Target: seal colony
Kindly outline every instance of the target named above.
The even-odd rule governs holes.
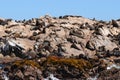
[[[4,75],[6,75],[7,79],[12,80],[45,80],[49,79],[48,80],[53,78],[57,80],[61,79],[70,80],[76,80],[80,79],[91,80],[93,76],[96,80],[110,80],[108,79],[119,80],[120,78],[120,24],[120,20],[103,21],[99,21],[94,19],[88,19],[81,16],[66,15],[64,16],[56,17],[52,17],[48,15],[39,18],[34,18],[29,20],[15,21],[11,19],[0,19],[0,67],[1,65],[0,74],[0,80],[5,80]]]

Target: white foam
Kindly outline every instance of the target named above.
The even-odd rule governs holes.
[[[116,65],[117,64],[113,64],[109,66],[108,65],[107,70],[114,68],[119,69],[120,69],[120,66]]]
[[[3,79],[5,80],[9,80],[9,79],[6,74],[3,74]]]
[[[97,80],[98,74],[94,77],[87,78],[87,80]]]
[[[44,79],[45,80],[60,80],[58,78],[54,77],[54,75],[53,74],[49,74],[51,75]]]

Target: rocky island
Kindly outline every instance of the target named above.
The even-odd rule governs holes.
[[[0,80],[120,80],[120,20],[102,21],[101,19],[100,21],[93,19],[88,19],[81,16],[66,15],[64,16],[56,17],[52,17],[48,15],[39,18],[35,18],[28,20],[18,20],[20,21],[9,19],[0,19]]]

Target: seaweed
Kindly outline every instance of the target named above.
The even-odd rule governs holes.
[[[57,66],[62,66],[67,65],[65,66],[76,68],[80,70],[85,71],[85,69],[89,69],[92,68],[92,65],[89,61],[82,59],[68,58],[62,58],[55,56],[51,56],[47,58],[44,64],[44,66],[48,65]]]
[[[39,70],[41,68],[39,64],[40,63],[38,63],[33,60],[20,60],[16,61],[12,64],[18,66],[18,67],[22,67],[26,65],[34,67],[37,67]]]
[[[68,58],[63,58],[55,56],[49,56],[48,58],[42,61],[41,59],[41,64],[37,62],[36,62],[33,60],[19,60],[14,62],[13,65],[17,65],[17,66],[21,67],[25,65],[30,65],[28,66],[36,67],[40,69],[45,69],[46,68],[53,67],[57,68],[59,66],[66,66],[70,68],[74,68],[78,69],[82,71],[85,71],[87,69],[91,69],[93,67],[91,63],[89,61],[82,59]]]

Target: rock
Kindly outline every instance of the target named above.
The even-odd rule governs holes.
[[[3,58],[4,57],[2,53],[0,54],[0,58]]]
[[[12,55],[10,54],[13,53],[17,56],[22,57],[20,58],[25,57],[24,51],[25,49],[22,43],[17,43],[17,41],[12,39],[7,39],[9,40],[6,39],[4,40],[3,41],[1,47],[1,51],[4,56],[8,55]],[[20,40],[19,39],[19,41],[20,41]],[[27,50],[26,49],[26,51],[27,51]]]
[[[5,76],[5,77],[10,79],[11,80],[42,80],[44,76],[50,79],[56,79],[75,80],[81,79],[86,80],[90,77],[91,78],[101,80],[106,79],[112,79],[114,76],[116,80],[119,75],[119,73],[116,69],[112,70],[113,68],[109,70],[107,70],[107,65],[110,63],[114,64],[119,65],[120,49],[120,21],[118,20],[113,20],[110,22],[104,21],[100,21],[93,19],[89,19],[79,16],[68,15],[57,18],[58,17],[52,17],[48,15],[39,18],[35,18],[27,20],[23,20],[15,21],[11,19],[0,19],[0,66],[3,65],[0,69],[0,77]],[[8,72],[4,74],[6,75],[1,74],[3,70],[3,72],[7,71]],[[91,68],[88,68],[88,64],[90,64],[91,64]],[[51,56],[53,60],[49,59]],[[46,65],[47,59],[49,61]],[[89,63],[87,64],[86,65],[86,61]],[[79,70],[78,68],[79,65]],[[64,75],[62,74],[65,73]],[[54,74],[52,75],[49,74]],[[97,76],[95,75],[98,74]]]
[[[80,50],[81,46],[73,43],[71,46],[71,48],[76,48],[74,49]]]
[[[2,52],[4,56],[9,55],[13,52],[15,52],[15,54],[19,54],[20,51],[21,53],[20,54],[23,52],[21,51],[25,49],[15,43],[11,40],[4,40],[5,44],[4,42],[3,45],[1,47],[1,52]]]
[[[65,31],[62,27],[60,30],[61,31],[56,31],[56,35],[60,38],[64,38],[65,36]]]
[[[60,80],[58,78],[54,77],[53,73],[52,75],[51,73],[50,76],[49,76],[45,79],[43,80]]]
[[[119,59],[114,59],[114,62],[117,63],[115,64],[120,63],[120,59],[118,58]]]
[[[19,70],[17,71],[16,71],[15,75],[22,79],[24,78],[24,77],[23,73]]]
[[[77,30],[72,30],[70,33],[70,35],[72,35],[76,36],[80,38],[84,38],[85,34],[84,32],[80,30],[76,31]]]
[[[80,54],[84,54],[84,51],[76,49],[70,47],[70,45],[66,45],[65,47],[66,51],[65,53],[67,53],[62,55],[69,57],[72,55],[77,56]]]
[[[88,41],[86,45],[86,49],[87,48],[91,50],[95,50],[95,47],[93,43],[89,41]]]
[[[110,41],[111,40],[107,37],[101,36],[99,34],[99,36],[92,38],[91,39],[92,42],[90,43],[94,44],[91,46],[94,46],[97,51],[99,48],[99,47],[104,46],[105,46],[105,49],[108,50],[112,51],[113,49],[117,47],[117,46],[114,42]]]
[[[5,27],[0,25],[0,35],[1,33],[0,37],[2,37],[8,34],[5,33]]]
[[[112,21],[112,25],[115,27],[120,27],[119,23],[117,21],[113,20]]]
[[[0,19],[0,25],[6,25],[7,23],[5,19],[1,18]]]
[[[105,26],[106,27],[98,28],[99,33],[104,36],[106,36],[110,34],[111,34],[109,30],[109,28],[108,28]]]
[[[119,48],[114,48],[110,53],[111,56],[114,56],[119,57],[120,56],[120,52]]]
[[[119,80],[120,76],[119,77],[120,71],[120,70],[113,68],[113,69],[102,71],[99,75],[98,80],[102,80],[106,79],[107,80],[112,79],[112,80],[116,79],[114,80]]]
[[[37,19],[36,22],[36,29],[40,29],[38,28],[44,26],[45,26],[45,22],[40,19]],[[37,27],[38,25],[39,27]]]
[[[120,31],[120,29],[116,28],[117,27],[114,27],[110,28],[110,33],[111,31],[112,35],[118,35]]]

